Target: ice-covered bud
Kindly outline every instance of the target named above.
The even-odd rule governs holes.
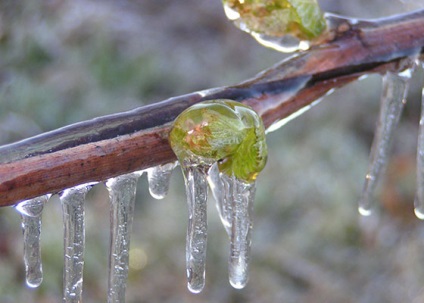
[[[218,161],[219,170],[229,176],[233,175],[237,178],[246,182],[253,182],[265,165],[267,157],[267,150],[264,127],[261,119],[253,109],[239,102],[223,99],[202,102],[194,105],[182,112],[176,119],[169,137],[171,146],[182,166],[187,165],[210,165]]]

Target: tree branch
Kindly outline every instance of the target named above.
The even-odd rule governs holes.
[[[370,21],[351,21],[340,18],[332,18],[333,28],[327,33],[325,38],[305,52],[297,54],[260,74],[254,78],[237,85],[202,91],[168,99],[159,103],[143,107],[127,112],[102,117],[68,126],[15,143],[0,147],[0,206],[12,205],[22,200],[48,193],[53,193],[83,183],[102,181],[112,177],[166,163],[176,160],[167,139],[172,122],[184,109],[200,101],[221,98],[232,99],[252,106],[261,116],[266,127],[270,129],[284,119],[288,119],[330,91],[353,81],[366,74],[402,71],[413,64],[412,56],[422,53],[424,45],[424,10],[404,15]]]

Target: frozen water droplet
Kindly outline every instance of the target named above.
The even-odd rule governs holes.
[[[185,180],[189,218],[187,233],[186,252],[186,260],[188,284],[188,289],[194,293],[198,293],[203,289],[205,282],[206,249],[207,243],[207,194],[208,196],[206,174],[207,168],[200,166],[183,166],[183,173]]]
[[[366,176],[362,193],[359,203],[359,212],[363,215],[369,215],[372,208],[372,197],[379,178],[383,173],[388,159],[390,146],[394,133],[401,115],[408,88],[409,80],[411,76],[411,72],[405,72],[397,73],[387,72],[383,78],[383,83],[379,118],[371,150],[368,171]]]
[[[22,226],[24,242],[24,259],[26,274],[26,282],[28,286],[34,288],[39,286],[43,279],[40,244],[41,224],[41,216],[44,205],[49,199],[50,195],[44,195],[44,196],[21,202],[14,208],[21,214],[22,220]]]
[[[141,174],[137,173],[129,174],[110,179],[105,183],[109,192],[110,202],[110,248],[109,259],[108,302],[112,302],[121,303],[125,302],[125,294],[128,275],[129,259],[130,235],[133,221],[137,182]]]
[[[80,185],[63,191],[60,195],[60,199],[62,206],[64,225],[64,266],[63,283],[64,287],[63,292],[63,301],[68,302],[77,303],[82,302],[82,287],[83,277],[84,257],[85,235],[85,214],[84,207],[85,197],[92,185]]]
[[[421,110],[421,114],[419,126],[419,132],[417,148],[417,184],[416,197],[414,202],[415,206],[415,214],[419,219],[424,220],[424,87],[422,91]],[[421,63],[424,69],[424,62]]]
[[[156,199],[163,199],[167,195],[169,187],[169,183],[171,175],[173,170],[176,166],[178,162],[170,163],[153,167],[147,170],[148,175],[149,191],[152,197]]]

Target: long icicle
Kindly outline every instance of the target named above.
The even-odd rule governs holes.
[[[33,199],[21,202],[16,206],[16,210],[21,214],[24,246],[24,259],[26,274],[26,282],[28,286],[34,288],[39,286],[42,282],[43,278],[40,243],[41,225],[42,218],[41,217],[44,205],[49,199],[50,195],[45,195]]]
[[[229,268],[229,279],[230,283],[234,288],[241,289],[247,284],[248,280],[251,244],[251,233],[253,225],[253,203],[255,196],[255,183],[247,183],[238,179],[233,176],[232,179],[232,208],[231,231],[230,247]]]
[[[411,78],[412,69],[408,69],[403,72],[397,73],[387,72],[383,77],[383,83],[379,118],[374,139],[372,144],[368,169],[365,180],[361,197],[359,201],[358,210],[360,214],[366,216],[371,214],[373,194],[378,180],[384,171],[388,159],[390,147],[394,132],[399,121],[402,110],[403,109],[408,88],[409,79]]]
[[[121,303],[125,302],[126,285],[128,276],[130,237],[134,213],[137,182],[142,173],[133,173],[110,179],[105,183],[109,192],[110,202],[110,241],[109,264],[108,295],[108,302]]]
[[[64,223],[64,266],[63,283],[64,287],[63,292],[63,302],[70,303],[78,303],[82,302],[82,291],[83,277],[84,257],[85,235],[85,221],[84,204],[86,194],[91,187],[88,184],[79,186],[64,190],[60,196],[62,207]]]
[[[422,89],[421,112],[419,126],[419,132],[417,148],[417,187],[415,201],[414,200],[415,208],[415,214],[419,219],[424,220],[424,88]],[[421,62],[421,65],[424,69],[424,62]]]
[[[208,190],[206,176],[207,169],[202,166],[190,166],[182,168],[185,180],[188,207],[189,219],[187,232],[186,253],[186,264],[188,284],[188,289],[194,293],[199,293],[203,288],[205,284],[205,271],[206,257],[207,235],[207,202]]]

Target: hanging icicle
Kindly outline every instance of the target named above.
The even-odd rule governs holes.
[[[62,206],[64,225],[64,266],[63,283],[64,287],[63,292],[63,302],[70,303],[78,303],[82,302],[82,292],[83,276],[84,258],[85,236],[85,218],[84,207],[85,197],[92,185],[80,185],[63,191],[60,195],[60,198]]]
[[[417,148],[417,185],[415,201],[414,200],[415,208],[415,214],[419,219],[424,220],[424,87],[422,90],[421,109],[421,113],[419,125],[419,132]],[[424,68],[424,62],[420,62],[422,67]]]
[[[128,276],[129,260],[130,236],[133,221],[137,182],[142,173],[137,172],[109,179],[106,183],[107,188],[109,192],[110,202],[110,241],[109,264],[108,295],[108,303],[125,303],[126,284]]]
[[[379,119],[371,149],[369,164],[361,197],[359,201],[358,209],[360,214],[366,216],[371,214],[373,194],[378,180],[383,173],[388,159],[390,147],[394,132],[399,121],[406,99],[409,81],[412,73],[412,69],[408,69],[400,73],[387,72],[383,77],[383,81]]]
[[[185,179],[187,199],[189,219],[187,231],[186,250],[186,265],[188,284],[188,289],[194,293],[199,293],[203,288],[205,284],[206,247],[207,245],[207,198],[208,194],[205,168],[201,166],[193,166],[183,166],[183,174]]]
[[[176,120],[170,135],[170,144],[178,159],[182,168],[185,179],[189,213],[189,222],[187,240],[187,262],[188,288],[193,292],[200,292],[204,285],[207,232],[207,216],[206,212],[207,194],[207,181],[212,189],[223,224],[230,237],[230,254],[229,269],[230,283],[236,288],[243,288],[247,282],[250,252],[252,221],[252,213],[256,177],[265,165],[267,156],[264,127],[258,115],[250,108],[240,103],[229,100],[211,100],[194,105],[183,112]]]
[[[169,188],[169,183],[171,175],[173,170],[176,166],[178,162],[168,163],[163,165],[159,165],[151,168],[147,170],[149,187],[149,191],[152,197],[156,199],[163,199],[167,195]]]
[[[37,287],[42,283],[43,277],[40,245],[41,223],[42,222],[41,218],[44,205],[50,197],[50,195],[46,195],[21,202],[14,208],[21,214],[24,245],[24,259],[26,274],[26,282],[28,286],[33,288]]]

